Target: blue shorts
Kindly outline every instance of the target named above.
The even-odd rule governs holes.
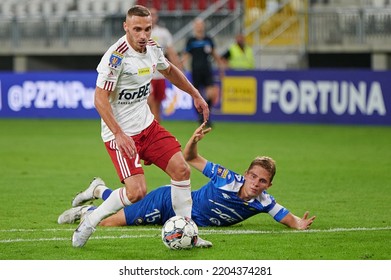
[[[128,226],[133,225],[162,225],[171,217],[176,215],[172,207],[171,194],[171,186],[164,186],[156,189],[148,193],[144,198],[137,202],[131,205],[124,208],[124,212],[126,220],[126,223]]]

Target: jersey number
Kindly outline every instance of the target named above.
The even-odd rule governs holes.
[[[135,161],[134,163],[135,167],[139,168],[143,166],[140,164],[139,154],[137,152],[136,156]]]
[[[145,219],[148,223],[152,223],[157,222],[160,218],[161,217],[160,212],[159,210],[155,208],[154,211],[155,212],[150,213],[145,215]]]

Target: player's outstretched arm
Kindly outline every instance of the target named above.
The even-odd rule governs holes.
[[[207,162],[207,160],[200,155],[199,156],[197,144],[205,135],[211,131],[210,127],[206,129],[205,128],[206,122],[205,122],[199,126],[194,132],[193,134],[188,141],[183,151],[184,157],[187,162],[193,167],[202,172]]]
[[[307,210],[302,218],[300,218],[296,216],[291,213],[289,213],[279,222],[291,228],[300,230],[304,230],[309,229],[316,217],[317,216],[313,216],[309,218],[308,217],[309,213]]]

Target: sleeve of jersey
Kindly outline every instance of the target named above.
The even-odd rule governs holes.
[[[162,48],[157,48],[158,56],[158,60],[156,69],[157,68],[159,70],[164,70],[168,68],[169,67],[169,63],[165,56],[164,55]]]
[[[98,87],[108,91],[114,91],[118,80],[118,78],[122,68],[122,58],[117,52],[109,51],[108,50],[102,58],[97,68],[98,75],[96,85]]]
[[[271,215],[274,219],[275,220],[279,222],[289,213],[289,209],[288,211],[286,208],[279,204],[274,201],[274,198],[273,201],[273,207],[268,211],[269,215]]]
[[[276,221],[280,222],[289,212],[286,208],[276,202],[275,198],[271,195],[266,192],[263,192],[264,198],[263,203],[262,203],[265,207],[266,212],[273,217]]]
[[[208,161],[204,168],[203,173],[206,177],[211,178],[215,175],[215,172],[214,172],[216,165],[211,162]]]

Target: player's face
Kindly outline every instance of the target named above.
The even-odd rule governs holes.
[[[141,53],[145,52],[146,46],[151,36],[152,24],[152,20],[151,16],[144,17],[136,16],[126,17],[126,21],[124,23],[124,29],[126,33],[126,37],[128,42],[134,50]]]
[[[204,36],[205,26],[204,22],[200,20],[196,19],[193,24],[194,34],[196,37],[200,37]]]
[[[268,189],[272,184],[270,180],[271,178],[270,173],[265,169],[260,166],[255,165],[254,167],[246,172],[244,176],[245,178],[245,182],[241,190],[241,197],[247,199],[249,199],[254,198],[258,196],[264,191]]]

